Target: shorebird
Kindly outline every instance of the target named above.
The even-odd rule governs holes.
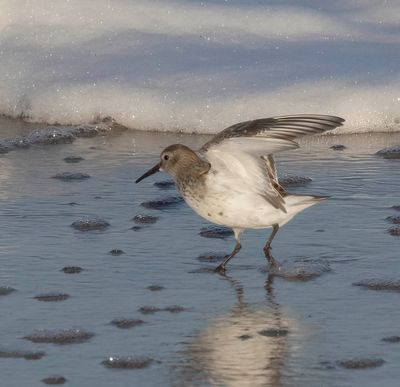
[[[170,145],[161,152],[160,161],[153,167],[136,180],[136,183],[159,171],[164,171],[171,175],[179,191],[188,205],[198,214],[210,222],[232,228],[236,241],[234,249],[215,270],[224,273],[226,264],[241,250],[240,236],[245,229],[257,229],[272,228],[272,232],[267,241],[263,250],[270,266],[278,265],[271,252],[271,244],[279,229],[301,211],[327,198],[323,196],[302,195],[289,193],[280,185],[273,155],[280,152],[298,148],[299,146],[295,139],[301,136],[321,133],[341,126],[344,121],[341,117],[323,115],[289,115],[254,120],[238,123],[225,129],[217,134],[196,153],[187,146],[180,144]]]

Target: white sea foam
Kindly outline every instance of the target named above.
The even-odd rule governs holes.
[[[180,130],[188,132],[215,132],[230,124],[243,120],[275,115],[302,113],[323,113],[340,115],[348,120],[342,131],[400,130],[400,5],[399,1],[339,0],[331,3],[314,0],[258,1],[199,1],[83,0],[0,0],[0,113],[37,122],[72,124],[88,123],[108,115],[125,126],[146,130]]]

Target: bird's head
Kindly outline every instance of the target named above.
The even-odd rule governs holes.
[[[200,165],[206,164],[208,168],[205,172],[207,172],[209,168],[209,164],[203,161],[189,148],[180,144],[175,144],[169,146],[162,151],[160,157],[160,162],[158,163],[135,181],[137,183],[149,176],[150,176],[159,171],[164,171],[171,175],[176,180],[179,176],[184,175],[194,168],[198,169]]]

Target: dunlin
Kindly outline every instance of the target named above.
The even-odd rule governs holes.
[[[215,224],[228,226],[233,229],[236,241],[234,249],[215,270],[221,272],[225,271],[225,265],[241,250],[240,235],[246,229],[257,229],[272,228],[272,232],[264,247],[264,253],[270,265],[277,265],[271,253],[271,243],[279,229],[301,211],[325,199],[321,196],[301,195],[288,193],[279,183],[273,154],[300,147],[295,141],[297,137],[325,132],[342,125],[345,120],[339,117],[323,115],[292,115],[268,118],[238,123],[223,130],[202,146],[198,153],[181,144],[174,144],[163,150],[160,157],[160,162],[136,180],[136,183],[159,171],[165,171],[172,176],[178,189],[188,205],[199,215]]]

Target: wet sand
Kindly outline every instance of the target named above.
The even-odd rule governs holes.
[[[248,231],[243,236],[243,250],[229,264],[226,277],[212,272],[222,254],[232,250],[235,241],[229,233],[210,238],[210,225],[195,214],[179,199],[174,187],[164,183],[168,176],[159,174],[136,185],[133,181],[155,163],[162,148],[178,141],[196,148],[210,137],[202,136],[112,130],[90,138],[76,137],[69,143],[14,148],[0,156],[0,227],[0,261],[1,344],[0,373],[6,387],[42,386],[50,375],[70,386],[316,386],[398,386],[399,341],[392,338],[400,337],[400,293],[396,285],[400,282],[400,237],[390,230],[399,227],[396,221],[400,204],[400,160],[381,157],[374,154],[383,148],[400,144],[400,134],[369,134],[315,137],[303,140],[301,149],[278,156],[279,174],[299,177],[288,181],[287,190],[331,196],[329,201],[306,210],[279,231],[273,246],[275,255],[285,269],[282,275],[270,276],[261,250],[270,231]],[[1,119],[0,138],[11,138],[44,127]],[[70,175],[91,177],[82,179],[56,178]],[[32,361],[29,354],[44,353]],[[38,295],[51,302],[39,302]],[[154,207],[142,203],[159,203]]]

